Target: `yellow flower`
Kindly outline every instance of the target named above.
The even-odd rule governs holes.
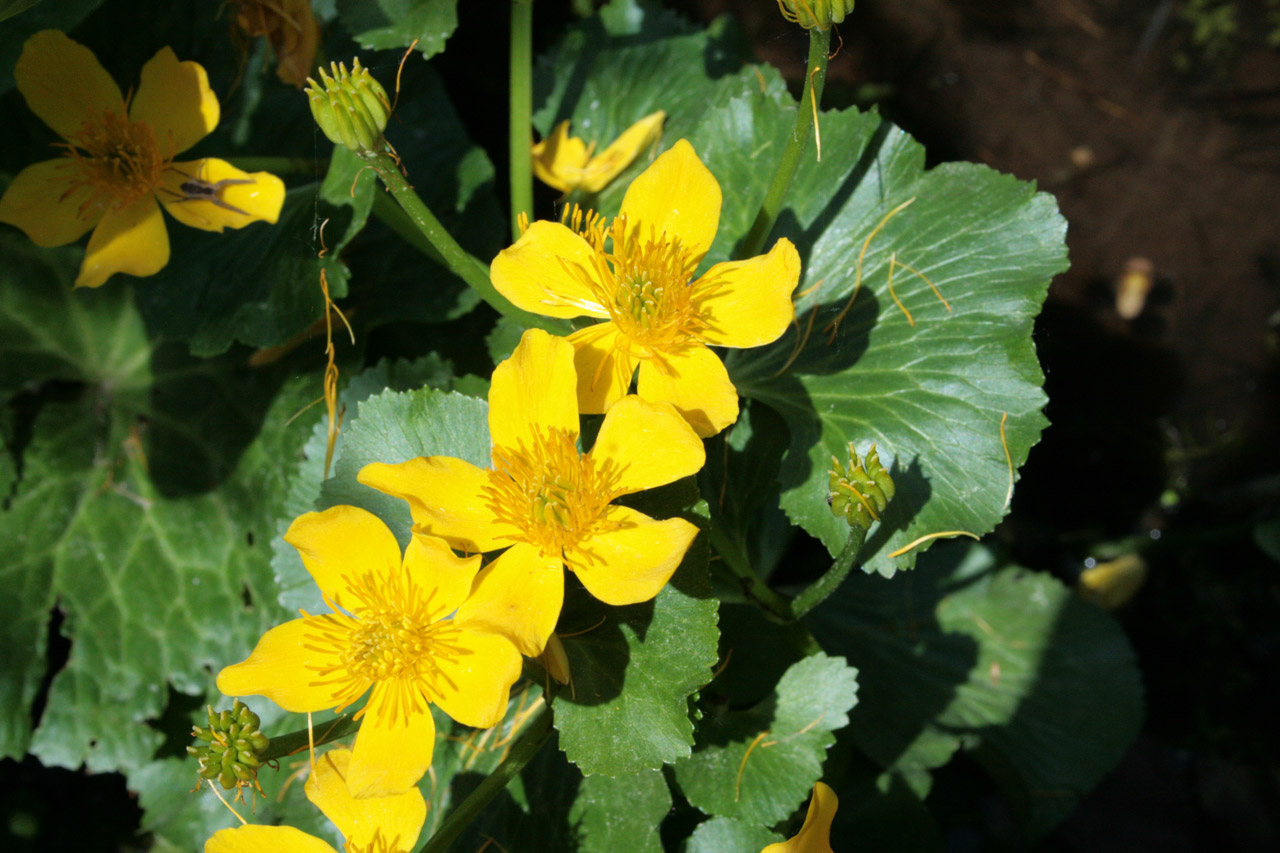
[[[94,228],[75,286],[98,287],[117,271],[142,276],[155,274],[169,262],[169,242],[158,199],[174,218],[189,226],[217,232],[259,220],[275,223],[284,199],[284,185],[277,177],[264,172],[247,174],[216,158],[177,162],[172,157],[196,144],[218,124],[219,106],[200,64],[178,61],[170,47],[163,48],[143,66],[138,91],[127,104],[119,88],[88,49],[56,30],[45,30],[28,37],[14,71],[16,84],[31,110],[63,138],[64,157],[33,164],[18,174],[0,199],[0,220],[21,228],[38,246],[66,245]]]
[[[454,547],[475,553],[507,548],[476,578],[476,595],[496,587],[509,591],[510,606],[477,607],[471,614],[510,636],[524,655],[536,656],[543,650],[560,614],[564,587],[562,566],[574,572],[592,595],[610,605],[627,605],[652,599],[669,580],[696,535],[697,527],[682,519],[655,520],[638,511],[610,503],[617,497],[666,484],[697,472],[706,460],[702,443],[671,406],[626,396],[607,413],[590,453],[578,452],[579,419],[571,345],[538,329],[527,331],[512,356],[494,369],[489,396],[489,426],[492,444],[492,467],[486,470],[450,456],[421,457],[396,465],[376,463],[365,466],[357,476],[361,483],[408,501],[416,528],[446,539]]]
[[[838,804],[838,799],[832,789],[824,783],[820,781],[815,784],[805,820],[797,835],[785,841],[771,844],[762,849],[761,853],[832,853],[830,842],[830,829]]]
[[[579,404],[583,413],[602,413],[627,393],[638,364],[638,395],[644,399],[671,402],[702,437],[715,434],[738,418],[738,397],[722,361],[707,346],[755,347],[778,339],[795,317],[791,296],[799,280],[800,257],[790,241],[780,238],[768,254],[745,260],[717,264],[695,281],[693,274],[710,247],[716,233],[721,205],[721,188],[686,140],[680,140],[632,183],[625,195],[619,216],[609,224],[594,216],[567,225],[544,221],[534,223],[514,245],[500,252],[490,267],[494,286],[521,309],[562,319],[586,315],[606,320],[571,334],[578,377]]]
[[[416,784],[431,763],[435,731],[429,704],[434,704],[460,723],[481,728],[495,725],[505,713],[510,688],[521,672],[521,657],[506,637],[487,633],[481,623],[492,610],[520,606],[503,588],[490,586],[469,595],[481,558],[459,558],[440,539],[416,534],[402,556],[392,532],[374,515],[355,507],[337,506],[320,513],[308,513],[296,519],[284,536],[298,551],[333,612],[292,620],[265,633],[247,660],[223,669],[216,683],[227,696],[263,695],[293,713],[347,708],[372,688],[355,743],[347,780],[355,797],[386,796]]]
[[[346,853],[400,853],[413,850],[427,813],[426,801],[416,786],[386,797],[354,798],[347,782],[352,753],[345,749],[333,749],[317,759],[314,771],[305,784],[306,795],[344,835]],[[336,853],[328,843],[290,826],[245,825],[218,831],[205,843],[205,853]]]
[[[654,142],[660,134],[666,114],[660,110],[641,119],[626,130],[600,154],[592,156],[595,144],[587,145],[582,139],[569,136],[569,120],[563,121],[556,126],[550,135],[532,146],[533,169],[538,178],[548,185],[565,193],[578,189],[594,194],[603,189],[635,160],[641,151]]]

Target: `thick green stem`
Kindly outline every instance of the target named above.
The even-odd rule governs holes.
[[[533,215],[533,181],[531,169],[532,127],[531,113],[532,95],[532,32],[533,0],[512,0],[511,15],[510,48],[509,168],[512,240],[518,240],[521,234],[518,222],[520,214]]]
[[[848,575],[865,540],[867,530],[861,527],[853,527],[842,551],[830,568],[818,579],[798,595],[791,603],[791,610],[795,619],[799,619],[817,606],[834,592]]]
[[[231,165],[246,172],[265,171],[277,174],[301,173],[305,174],[320,175],[328,168],[329,160],[300,157],[270,156],[247,156],[226,158]]]
[[[438,830],[421,849],[420,853],[443,853],[501,790],[503,790],[537,753],[546,741],[551,731],[552,711],[548,704],[523,733],[502,762],[472,793],[447,816]]]
[[[564,334],[568,326],[562,321],[529,313],[518,308],[498,292],[490,280],[486,268],[476,259],[463,249],[432,213],[403,176],[393,158],[384,152],[360,155],[373,168],[414,226],[439,254],[445,266],[471,286],[484,300],[500,313],[523,326],[543,328],[555,334]]]
[[[719,526],[713,525],[710,531],[712,543],[724,564],[734,575],[745,596],[777,621],[787,622],[793,619],[790,603],[766,584],[752,569],[746,556],[736,542],[730,540]]]
[[[311,743],[317,746],[354,734],[360,728],[360,721],[355,720],[349,715],[345,715],[312,724],[312,736],[304,729],[276,737],[271,738],[269,744],[260,757],[262,761],[277,760],[306,750]]]
[[[814,131],[814,103],[820,105],[827,67],[830,30],[809,29],[810,40],[808,66],[803,87],[803,93],[792,134],[783,152],[776,171],[767,191],[766,196],[740,251],[740,258],[750,258],[759,254],[784,204],[790,184],[798,168],[802,156]]]

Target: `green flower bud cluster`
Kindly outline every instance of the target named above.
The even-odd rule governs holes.
[[[832,457],[832,467],[829,473],[829,494],[828,501],[834,515],[845,518],[850,527],[869,528],[874,521],[878,521],[881,514],[895,493],[895,486],[888,472],[880,462],[874,443],[863,460],[859,459],[854,443],[850,442],[848,447],[850,459],[847,468],[836,457]]]
[[[827,30],[834,24],[840,23],[853,9],[856,0],[777,0],[781,12],[786,19],[807,29]]]
[[[200,779],[217,780],[224,789],[256,784],[257,772],[262,763],[259,757],[268,745],[269,739],[259,731],[260,717],[237,699],[231,710],[215,711],[208,706],[208,728],[194,727],[192,733],[201,743],[187,748],[188,753],[198,759]]]
[[[390,115],[390,105],[385,90],[360,62],[353,58],[353,68],[349,73],[344,64],[331,63],[331,76],[322,67],[318,71],[322,83],[308,77],[305,89],[313,116],[321,129],[330,140],[357,153],[370,153],[382,150],[385,144],[383,134]]]

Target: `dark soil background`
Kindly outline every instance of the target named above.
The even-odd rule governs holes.
[[[1280,349],[1277,345],[1280,301],[1280,52],[1263,44],[1263,2],[1238,2],[1242,27],[1230,56],[1209,62],[1196,52],[1174,4],[1157,0],[862,0],[838,30],[824,107],[868,101],[927,145],[931,162],[972,160],[1031,181],[1055,195],[1068,222],[1071,270],[1054,281],[1035,336],[1047,379],[1050,426],[1025,467],[1002,538],[1017,560],[1072,581],[1093,558],[1139,551],[1150,569],[1144,588],[1116,613],[1137,649],[1147,691],[1147,727],[1122,764],[1039,849],[1074,851],[1280,850],[1280,769],[1276,763],[1280,704],[1274,695],[1280,654],[1280,568],[1253,541],[1253,526],[1280,507]],[[990,783],[962,762],[945,768],[929,801],[953,850],[1008,849],[1024,846]],[[808,40],[766,0],[690,0],[675,5],[703,20],[731,11],[761,58],[781,68],[799,91]],[[1116,309],[1116,282],[1136,257],[1151,262],[1154,285],[1139,316],[1124,320]]]

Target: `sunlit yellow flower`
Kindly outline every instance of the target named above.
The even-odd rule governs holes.
[[[66,245],[94,228],[75,286],[96,287],[117,271],[142,276],[155,274],[169,262],[169,240],[158,200],[176,220],[196,228],[219,232],[258,220],[276,222],[285,196],[283,182],[266,172],[245,173],[220,160],[210,158],[181,162],[172,159],[207,135],[219,122],[219,106],[200,64],[180,61],[167,46],[143,66],[139,88],[129,103],[90,50],[55,30],[45,30],[28,37],[14,71],[16,84],[31,110],[63,138],[64,157],[33,164],[19,173],[0,199],[0,220],[21,228],[38,246]]]
[[[666,114],[660,110],[641,119],[626,130],[599,154],[592,156],[595,146],[594,142],[589,145],[579,138],[569,136],[569,120],[561,121],[548,137],[532,145],[533,171],[539,179],[554,188],[567,193],[579,188],[592,194],[602,190],[637,158],[641,151],[655,142],[659,136]]]
[[[311,7],[311,0],[237,0],[234,21],[250,37],[265,36],[277,60],[277,76],[285,83],[301,88],[314,67],[319,33],[319,28]]]
[[[435,704],[456,721],[475,727],[490,727],[503,718],[511,686],[522,670],[520,656],[506,637],[485,632],[483,623],[491,612],[521,605],[506,588],[490,585],[469,595],[481,558],[459,558],[438,538],[415,534],[402,556],[394,536],[376,516],[356,507],[337,506],[321,512],[297,517],[283,538],[297,549],[333,613],[302,616],[265,633],[247,660],[223,669],[216,683],[229,696],[263,695],[293,713],[346,708],[372,689],[365,707],[347,778],[354,796],[386,796],[416,784],[431,763],[435,731],[429,704]]]
[[[785,841],[771,844],[762,849],[761,853],[832,853],[830,842],[830,829],[838,804],[838,799],[832,789],[819,780],[815,784],[805,820],[797,835]]]
[[[471,615],[508,634],[525,656],[541,653],[561,611],[564,586],[562,567],[574,571],[588,591],[607,604],[622,605],[651,600],[669,580],[696,535],[697,527],[682,519],[655,520],[638,511],[611,503],[615,498],[672,482],[700,470],[705,458],[702,443],[671,406],[626,396],[607,413],[590,453],[578,452],[579,419],[572,348],[564,339],[530,329],[511,357],[494,369],[489,396],[489,426],[492,444],[492,467],[486,470],[450,456],[421,457],[396,465],[377,463],[365,466],[357,476],[362,483],[408,501],[416,527],[473,553],[508,548],[476,578],[477,595],[495,587],[509,591],[510,606],[475,607]]]
[[[490,267],[494,286],[521,309],[562,319],[586,315],[606,321],[572,333],[581,412],[602,413],[627,393],[638,364],[638,395],[644,399],[671,402],[702,437],[714,434],[736,420],[738,395],[721,360],[708,346],[755,347],[779,338],[795,316],[791,295],[799,281],[800,256],[789,240],[780,238],[768,254],[745,260],[717,264],[695,281],[693,274],[714,240],[721,207],[721,188],[686,140],[680,140],[632,183],[625,195],[619,216],[610,223],[593,216],[566,224],[536,221],[513,246],[500,252]]]
[[[416,786],[386,797],[354,798],[347,782],[352,753],[345,749],[334,749],[318,758],[305,786],[306,795],[344,835],[346,853],[400,853],[413,850],[427,813],[426,801]],[[328,843],[290,826],[245,825],[217,832],[205,843],[205,853],[336,853]]]

